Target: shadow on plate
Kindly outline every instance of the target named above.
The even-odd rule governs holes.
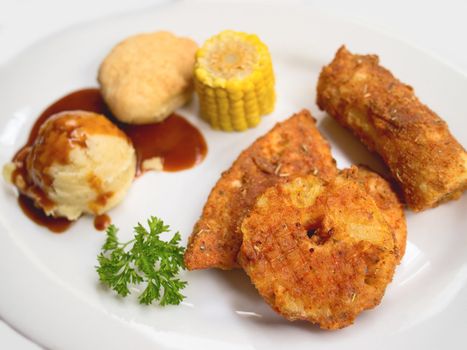
[[[388,169],[378,155],[369,151],[352,133],[341,126],[332,118],[326,114],[319,124],[319,126],[329,141],[333,144],[333,148],[340,150],[348,159],[352,164],[359,165],[365,165],[371,169],[387,177],[390,174]]]
[[[278,328],[292,328],[303,331],[317,333],[329,333],[326,331],[322,330],[317,326],[305,321],[300,321],[290,322],[272,310],[259,294],[244,271],[240,269],[226,271],[216,270],[212,271],[216,279],[221,283],[226,284],[228,288],[237,291],[231,301],[232,306],[238,316],[242,318],[242,321],[254,323],[258,326],[262,326]]]

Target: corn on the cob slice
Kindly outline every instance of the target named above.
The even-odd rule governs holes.
[[[271,113],[275,103],[274,76],[271,58],[267,46],[255,35],[227,30],[208,39],[201,48],[197,50],[195,68],[195,88],[199,97],[201,117],[210,123],[213,128],[228,131],[242,131],[255,126],[260,122],[261,116]]]

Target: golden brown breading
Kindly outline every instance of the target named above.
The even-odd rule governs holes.
[[[392,229],[394,233],[398,261],[399,263],[405,253],[407,234],[407,229],[405,217],[402,205],[396,193],[389,182],[376,173],[360,165],[358,168],[353,167],[348,171],[348,175],[353,179],[359,182],[364,186],[366,191],[372,198],[381,211],[387,222]]]
[[[273,309],[289,320],[307,320],[325,329],[338,329],[352,324],[358,314],[379,304],[387,285],[391,281],[397,262],[393,232],[381,211],[362,185],[353,179],[355,169],[344,171],[328,184],[314,176],[297,177],[286,183],[280,183],[268,189],[257,199],[256,204],[242,223],[243,241],[238,258],[240,263],[262,296]]]
[[[238,266],[236,259],[242,238],[239,226],[244,216],[255,202],[256,197],[269,187],[279,182],[283,182],[290,176],[294,174],[317,174],[324,179],[331,179],[336,175],[337,171],[327,143],[316,128],[315,121],[307,110],[303,110],[282,123],[278,123],[274,128],[265,135],[254,142],[251,146],[241,153],[230,169],[225,172],[212,190],[206,203],[201,217],[194,227],[185,256],[185,265],[191,270],[215,267],[223,269],[230,269]]]
[[[184,105],[191,97],[193,90],[193,77],[195,58],[195,53],[198,47],[194,41],[188,38],[176,36],[170,32],[160,31],[161,32],[139,34],[127,38],[114,47],[101,64],[99,68],[98,79],[102,95],[115,117],[124,123],[137,124],[144,124],[160,122],[167,117],[178,108]]]
[[[464,149],[451,134],[445,122],[425,105],[418,100],[411,87],[400,82],[387,70],[380,65],[377,55],[354,55],[341,46],[332,62],[322,70],[317,87],[317,102],[320,108],[325,110],[341,124],[352,131],[369,149],[379,153],[390,169],[392,174],[401,187],[408,206],[413,210],[418,211],[433,207],[447,200],[458,198],[467,188],[467,155]]]

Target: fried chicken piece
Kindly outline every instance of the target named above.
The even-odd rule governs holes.
[[[238,257],[239,262],[247,273],[261,295],[272,308],[289,320],[305,320],[317,324],[324,329],[338,329],[352,324],[358,314],[379,304],[384,294],[387,284],[391,281],[397,262],[396,250],[393,231],[373,199],[366,191],[365,186],[356,180],[355,169],[342,171],[332,182],[326,183],[313,175],[293,178],[288,183],[280,183],[268,189],[257,199],[256,204],[242,223],[243,242]]]
[[[331,155],[329,146],[318,130],[314,119],[307,110],[303,110],[285,121],[276,125],[272,130],[254,142],[251,146],[241,153],[230,169],[223,173],[220,179],[212,190],[204,207],[201,217],[194,227],[185,256],[185,264],[189,270],[209,268],[214,267],[224,269],[231,269],[237,267],[236,257],[242,241],[242,237],[239,226],[245,215],[254,203],[257,196],[267,188],[279,182],[283,182],[290,176],[296,174],[302,175],[315,174],[326,180],[332,179],[337,173],[335,162]]]
[[[319,107],[327,112],[341,124],[352,131],[369,149],[378,153],[383,159],[401,188],[408,206],[415,211],[419,211],[436,206],[445,201],[458,198],[467,188],[467,152],[451,134],[446,123],[435,113],[419,101],[411,87],[400,82],[386,69],[379,65],[378,55],[354,55],[341,46],[332,62],[322,70],[317,87],[317,102]]]
[[[399,263],[405,253],[407,236],[407,226],[402,204],[395,190],[392,188],[391,183],[376,173],[365,167],[359,165],[358,170],[356,167],[352,167],[348,172],[348,176],[364,185],[366,191],[373,199],[385,218],[386,221],[393,230],[396,248],[396,252]]]

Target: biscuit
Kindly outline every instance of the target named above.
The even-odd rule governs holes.
[[[193,89],[193,71],[197,44],[191,39],[178,37],[168,32],[162,32],[139,34],[126,39],[115,46],[101,64],[98,73],[98,79],[103,97],[115,117],[124,123],[143,124],[161,122],[175,110],[183,105],[190,99]]]
[[[271,187],[258,197],[255,204],[240,226],[244,239],[237,259],[265,301],[276,311],[289,320],[305,320],[317,324],[324,329],[336,329],[345,327],[353,323],[358,314],[379,304],[384,294],[387,285],[392,279],[398,259],[392,227],[387,223],[385,215],[365,189],[355,178],[357,168],[344,170],[330,182],[325,182],[313,175],[297,177]]]

